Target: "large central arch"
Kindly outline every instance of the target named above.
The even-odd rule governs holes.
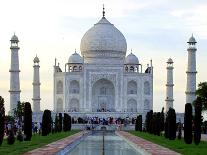
[[[115,90],[114,86],[112,82],[106,79],[101,79],[94,83],[94,84],[92,88],[92,111],[95,112],[104,112],[108,111],[111,112],[115,111]]]

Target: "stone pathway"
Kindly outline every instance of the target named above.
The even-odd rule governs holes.
[[[133,143],[139,148],[146,150],[149,154],[154,155],[182,155],[178,153],[162,146],[155,144],[149,141],[143,139],[139,137],[133,135],[127,132],[123,131],[118,131],[117,134],[121,136],[127,140]]]
[[[77,140],[83,136],[83,134],[87,134],[87,131],[81,131],[83,132],[79,132],[75,134],[65,138],[52,143],[46,145],[42,147],[28,152],[23,155],[53,155],[57,153],[61,150],[63,149],[70,144]]]

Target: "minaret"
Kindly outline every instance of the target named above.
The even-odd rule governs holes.
[[[196,43],[197,43],[195,39],[192,35],[188,42],[187,41],[188,45],[188,49],[187,47],[188,55],[188,65],[186,73],[187,75],[187,82],[186,93],[185,91],[186,95],[186,103],[191,103],[191,105],[196,98],[196,93],[195,95],[196,89],[196,72],[197,74],[196,67],[196,51],[197,51],[196,47]]]
[[[9,71],[10,73],[10,91],[9,89],[10,95],[10,112],[13,116],[14,111],[17,106],[18,101],[20,101],[20,88],[19,71],[20,73],[19,66],[19,60],[18,51],[20,48],[18,46],[18,41],[19,43],[18,37],[14,34],[11,39],[11,45],[10,50],[11,48],[11,67]]]
[[[169,108],[173,108],[173,100],[174,102],[173,95],[173,85],[174,87],[173,80],[173,69],[174,69],[173,65],[173,61],[170,57],[167,62],[167,69],[166,67],[167,71],[167,77],[166,92],[166,97],[165,102],[166,100],[166,107],[165,112],[167,113],[169,109]]]
[[[40,83],[39,68],[40,68],[39,63],[40,62],[38,57],[36,56],[33,61],[34,63],[34,67],[33,65],[34,70],[33,79],[33,99],[32,97],[33,103],[33,112],[40,112],[40,99],[41,101],[40,94]]]

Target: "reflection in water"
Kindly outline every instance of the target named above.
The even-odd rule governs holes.
[[[69,152],[68,151],[68,155],[102,155],[102,145],[103,147],[102,138],[103,138],[101,134],[94,134],[96,135],[91,135],[87,137],[79,144],[73,149]],[[139,153],[132,147],[128,144],[120,137],[116,135],[107,134],[105,137],[105,155],[141,155],[141,153]]]

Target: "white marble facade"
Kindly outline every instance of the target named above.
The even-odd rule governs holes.
[[[55,61],[54,72],[54,112],[87,113],[92,114],[102,112],[114,114],[118,113],[122,114],[125,113],[144,114],[153,108],[153,72],[152,61],[143,72],[144,67],[139,62],[138,58],[132,53],[126,57],[127,45],[126,40],[122,33],[103,16],[100,21],[87,31],[81,40],[81,57],[75,50],[75,53],[71,55],[65,66],[64,72]]]

